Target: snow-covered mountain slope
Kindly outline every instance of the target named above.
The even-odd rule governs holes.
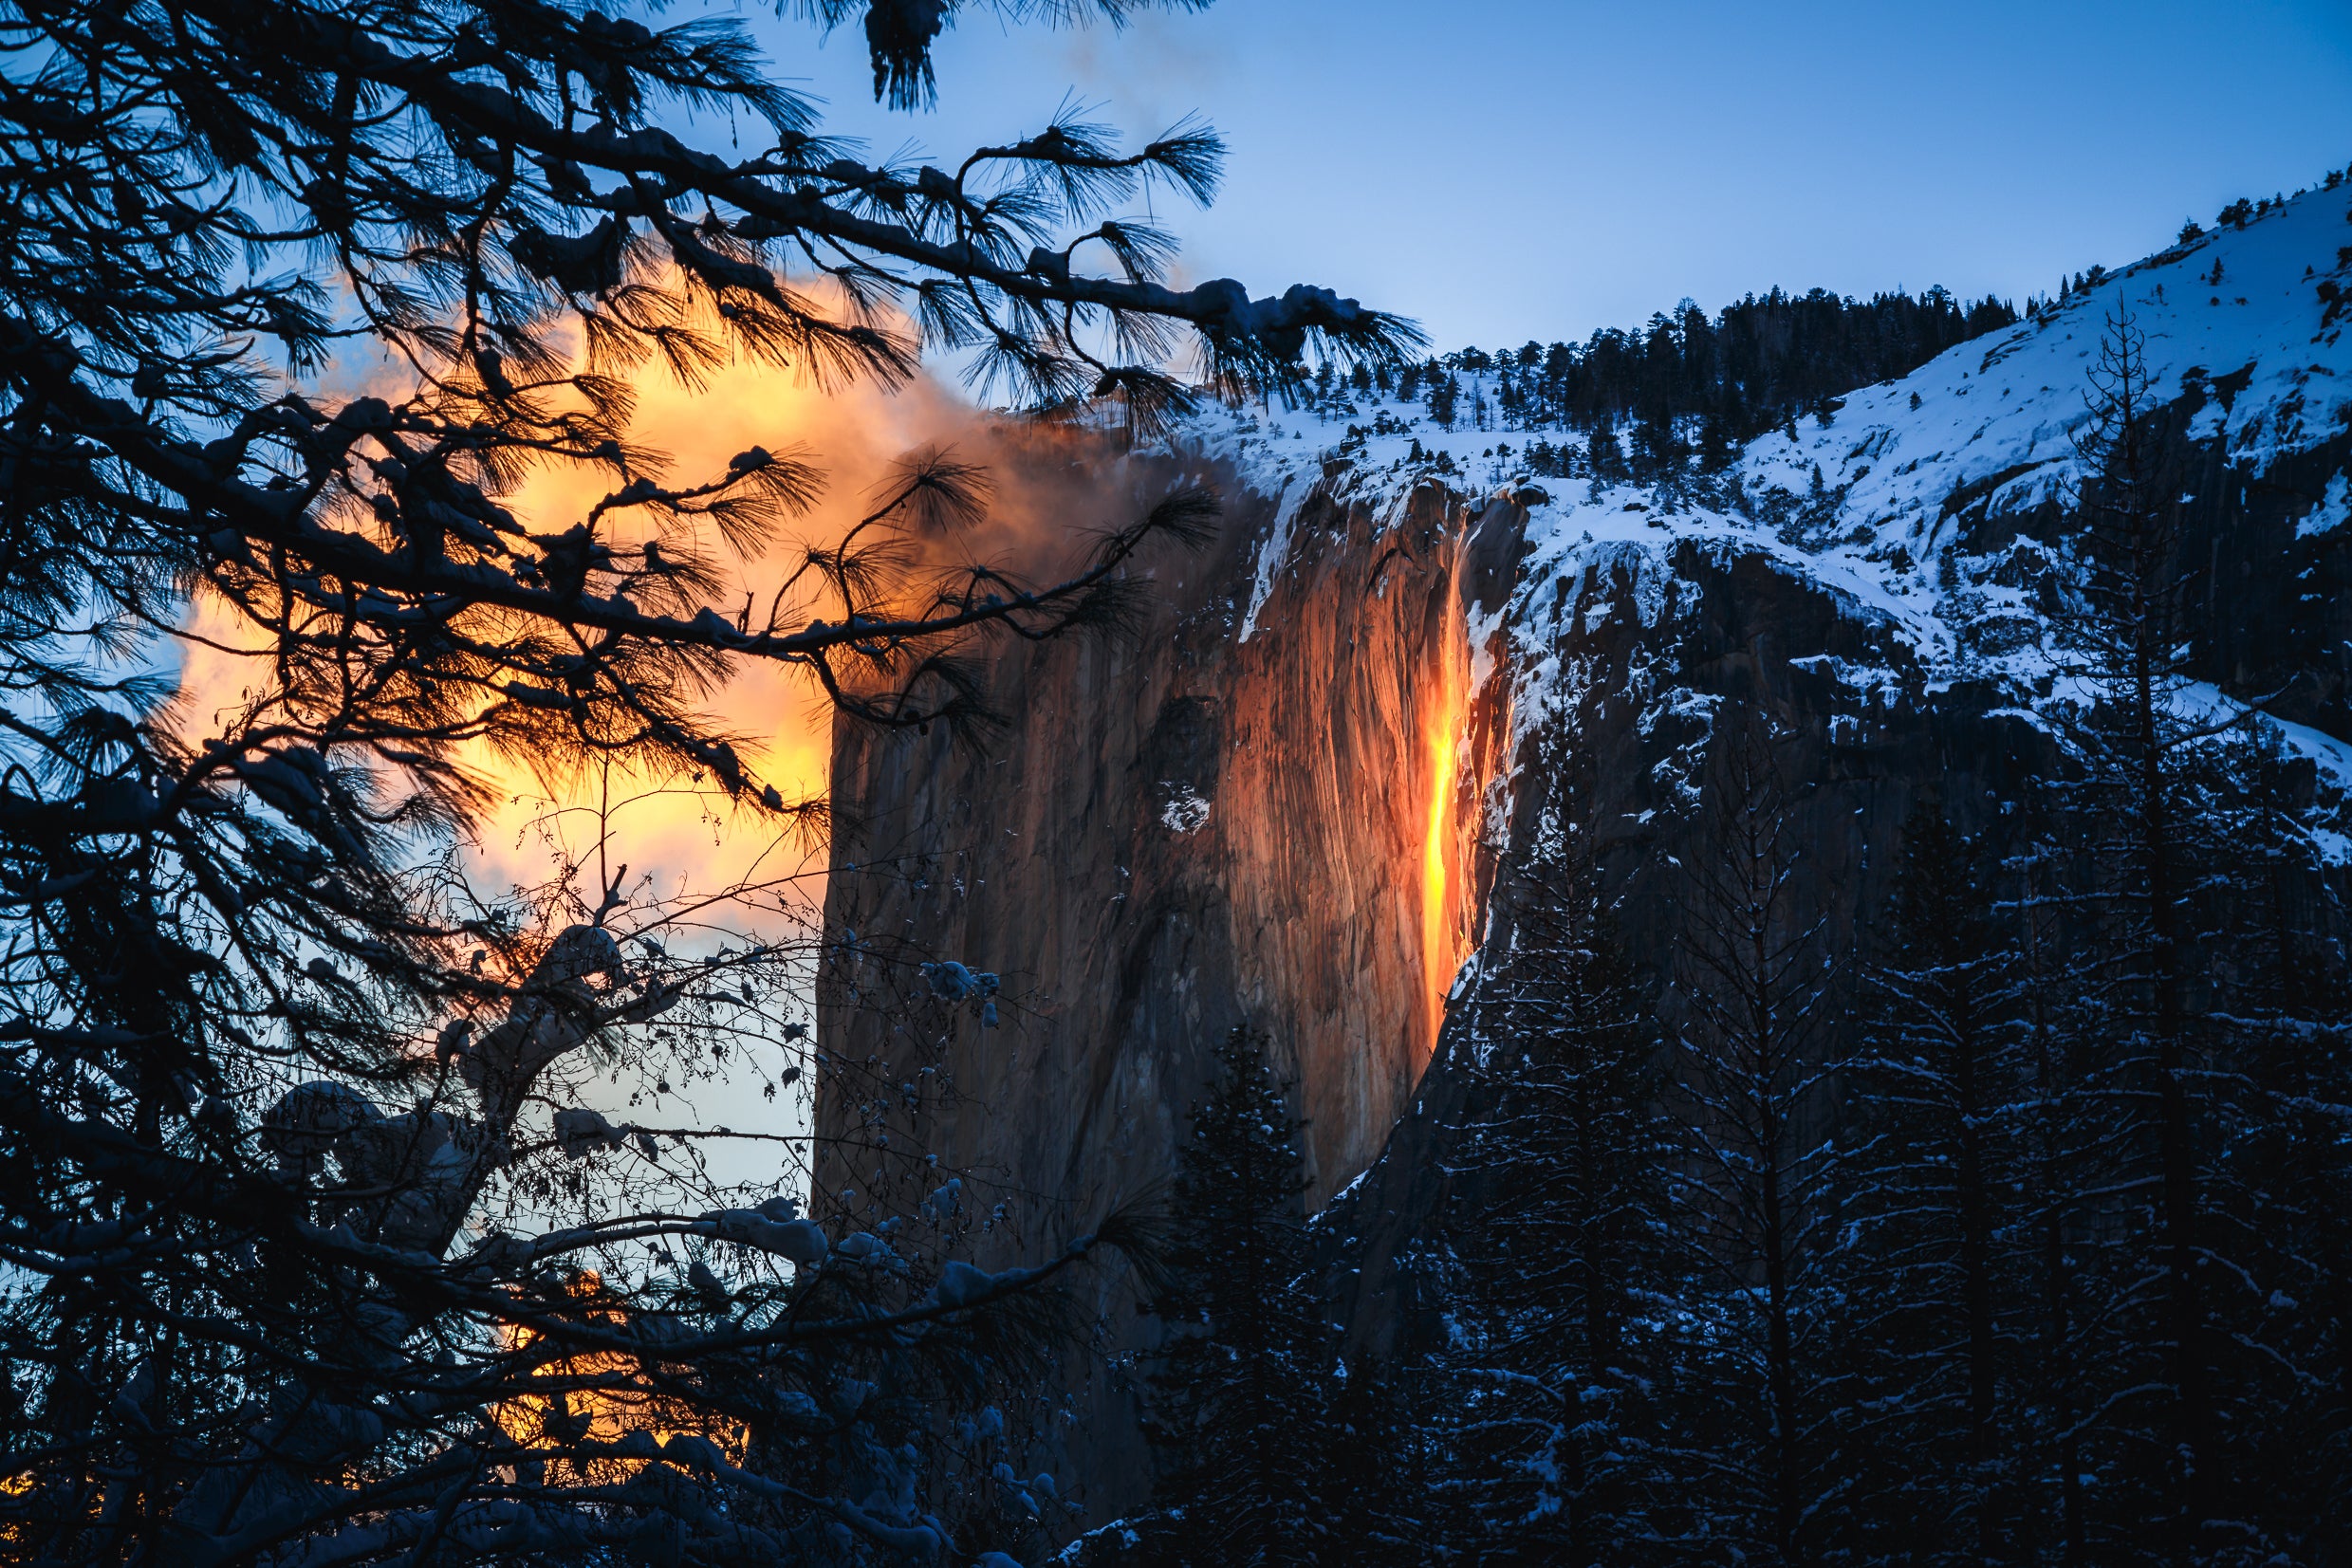
[[[2352,187],[2305,194],[2239,227],[2222,227],[2083,286],[2016,325],[1964,343],[1902,378],[1864,388],[1750,443],[1726,471],[1640,482],[1546,477],[1528,458],[1585,440],[1558,429],[1438,428],[1417,405],[1391,401],[1204,415],[1177,444],[1234,463],[1263,493],[1283,498],[1235,631],[1245,636],[1298,544],[1287,523],[1315,489],[1380,507],[1434,479],[1472,500],[1505,492],[1528,508],[1520,579],[1501,632],[1519,671],[1518,722],[1524,731],[1567,703],[1556,612],[1565,600],[1602,595],[1602,579],[1642,584],[1655,613],[1676,559],[1762,563],[1841,602],[1901,668],[1841,664],[1840,683],[1864,695],[1901,684],[1920,702],[1961,685],[2028,716],[2058,688],[2046,610],[2050,574],[2063,570],[2101,340],[2123,320],[2139,340],[2180,492],[2183,537],[2205,569],[2193,614],[2212,703],[2257,702],[2341,788],[2352,781],[2352,308],[2332,305],[2352,282]]]
[[[1575,840],[1597,869],[1625,953],[1648,975],[1667,976],[1691,921],[1692,865],[1711,852],[1699,794],[1727,715],[1760,718],[1782,779],[1792,906],[1818,913],[1836,950],[1864,952],[1889,904],[1915,814],[1928,810],[2007,853],[2078,761],[2063,710],[2080,695],[2051,614],[2079,577],[2077,502],[2102,338],[2128,319],[2157,406],[2144,426],[2177,510],[2192,668],[2201,679],[2176,695],[2202,721],[2255,715],[2291,759],[2293,831],[2310,852],[2293,896],[2329,904],[2352,876],[2352,210],[2350,186],[2313,193],[2149,258],[1886,383],[1861,388],[1751,442],[1720,472],[1597,480],[1579,432],[1435,428],[1417,406],[1390,402],[1337,412],[1212,415],[1187,438],[1239,466],[1264,494],[1282,496],[1284,526],[1265,533],[1229,634],[1265,636],[1317,549],[1318,495],[1380,518],[1437,485],[1458,497],[1465,538],[1516,528],[1519,553],[1506,604],[1468,618],[1481,690],[1508,691],[1509,775],[1456,783],[1487,809],[1475,831],[1506,861]],[[1446,1131],[1469,1119],[1477,1030],[1452,1027],[1380,1159],[1324,1222],[1352,1337],[1387,1355],[1417,1310],[1416,1250],[1452,1179]],[[1526,879],[1498,874],[1485,896],[1483,943],[1454,992],[1508,945]],[[1599,470],[1628,471],[1621,451]]]
[[[2125,314],[2145,337],[2145,366],[2151,385],[2201,404],[2192,438],[2220,442],[2232,464],[2259,470],[2352,431],[2352,349],[2341,316],[2331,323],[2318,285],[2344,273],[2343,248],[2352,244],[2351,192],[2308,194],[2239,229],[2223,228],[2114,274],[2032,320],[1954,349],[1906,378],[1852,394],[1828,425],[1757,441],[1743,465],[1751,481],[1805,490],[1814,464],[1845,494],[1844,513],[1882,543],[1929,541],[1955,494],[1991,494],[1996,511],[2058,495],[2080,472],[2072,439],[2084,421],[2086,383],[2107,319]]]

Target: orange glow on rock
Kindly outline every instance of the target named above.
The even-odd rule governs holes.
[[[1451,827],[1454,744],[1440,723],[1429,736],[1430,804],[1424,838],[1422,876],[1422,950],[1431,1001],[1432,1041],[1441,1017],[1448,974],[1444,961],[1447,940],[1448,841]]]

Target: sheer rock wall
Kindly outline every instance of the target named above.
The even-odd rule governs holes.
[[[1491,870],[1477,831],[1508,713],[1470,692],[1469,618],[1500,606],[1525,514],[1507,500],[1473,508],[1437,484],[1380,506],[1334,500],[1321,484],[1285,518],[1290,546],[1245,639],[1260,553],[1279,507],[1225,475],[1225,529],[1205,552],[1157,551],[1146,620],[1132,636],[1005,646],[987,672],[1005,729],[968,748],[948,735],[843,729],[834,755],[835,847],[827,897],[828,954],[820,991],[818,1210],[858,1226],[907,1208],[947,1169],[965,1181],[968,1211],[989,1225],[967,1243],[983,1264],[1032,1260],[1124,1203],[1163,1198],[1216,1043],[1234,1025],[1265,1030],[1305,1120],[1309,1208],[1319,1208],[1375,1160],[1432,1054],[1445,985],[1468,949],[1480,879]],[[1091,1496],[1091,1517],[1138,1501],[1148,1481],[1132,1386],[1110,1362],[1073,1363],[1067,1391],[1086,1430],[1056,1472]],[[1089,1301],[1113,1357],[1153,1339],[1124,1274],[1091,1274]],[[948,958],[999,978],[995,1025],[935,996],[921,965]],[[1123,464],[1116,479],[1142,505],[1176,475],[1166,462]],[[1446,887],[1428,896],[1434,826]]]
[[[947,735],[843,731],[832,777],[838,823],[827,922],[836,938],[819,1031],[829,1058],[853,1067],[892,1062],[891,1086],[929,1066],[942,1085],[870,1107],[828,1087],[822,1112],[831,1134],[875,1115],[985,1188],[997,1186],[1027,1225],[1084,1226],[1107,1205],[1164,1182],[1216,1040],[1237,1024],[1267,1030],[1308,1121],[1309,1205],[1319,1205],[1372,1162],[1431,1054],[1438,994],[1466,945],[1474,896],[1477,789],[1448,789],[1446,954],[1426,955],[1424,892],[1436,766],[1430,736],[1449,724],[1491,756],[1498,714],[1469,703],[1466,618],[1517,517],[1507,501],[1475,513],[1435,485],[1416,490],[1388,518],[1317,491],[1291,519],[1292,551],[1246,641],[1238,636],[1272,504],[1231,486],[1225,535],[1205,554],[1158,553],[1147,623],[1132,636],[1011,646],[992,662],[989,688],[1009,727],[972,750]],[[926,1005],[921,963],[943,957],[1001,976],[997,1029],[956,1008],[918,1042],[907,1016]],[[870,1197],[874,1164],[838,1153],[823,1189]],[[1447,754],[1461,778],[1479,773],[1469,744]],[[857,963],[843,960],[843,932],[857,932]]]

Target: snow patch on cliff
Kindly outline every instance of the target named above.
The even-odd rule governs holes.
[[[1527,740],[1568,715],[1597,674],[1572,648],[1621,616],[1647,631],[1697,609],[1694,560],[1729,571],[1749,557],[1830,599],[1889,653],[1886,664],[1820,656],[1794,662],[1834,680],[1852,704],[1855,733],[1911,689],[1928,694],[1974,681],[2005,694],[1994,700],[2056,734],[2054,711],[2078,697],[2043,608],[2049,583],[2075,571],[2067,547],[1986,525],[2071,502],[2084,467],[2079,448],[2102,335],[2121,316],[2144,338],[2144,367],[2157,397],[2185,401],[2192,437],[2218,443],[2235,484],[2256,479],[2283,458],[2352,434],[2352,321],[2331,320],[2322,284],[2352,285],[2345,193],[2315,191],[2239,228],[2223,228],[2093,282],[2017,325],[1959,345],[1901,379],[1861,389],[1749,444],[1725,470],[1655,483],[1558,477],[1532,471],[1528,451],[1539,442],[1583,447],[1583,431],[1439,427],[1417,403],[1344,392],[1316,407],[1212,409],[1188,423],[1172,446],[1232,464],[1249,488],[1276,501],[1272,524],[1258,548],[1241,638],[1250,637],[1295,547],[1298,509],[1316,489],[1371,508],[1377,528],[1398,527],[1419,486],[1442,483],[1463,501],[1505,495],[1528,508],[1524,555],[1503,608],[1483,612],[1469,628],[1478,683],[1508,664],[1514,767]],[[2302,726],[2280,725],[2286,746],[2318,765],[2328,795],[2352,799],[2352,748]],[[2337,472],[2296,523],[2300,539],[2318,539],[2352,524],[2352,474]],[[1628,672],[1637,700],[1681,719],[1671,668]],[[2331,858],[2352,860],[2349,839],[2327,847]]]
[[[1954,558],[1955,518],[1967,511],[1997,517],[2069,497],[2083,474],[2076,438],[2090,416],[2085,396],[2108,317],[2127,313],[2145,338],[2145,368],[2158,396],[2194,400],[2196,433],[2221,442],[2232,467],[2250,473],[2352,430],[2352,350],[2343,321],[2327,322],[2317,281],[2347,270],[2338,251],[2351,238],[2343,192],[2311,192],[2240,228],[2223,228],[2106,276],[2019,325],[1961,344],[1902,379],[1853,391],[1825,413],[1751,441],[1727,473],[1666,487],[1531,476],[1526,450],[1546,432],[1438,427],[1418,405],[1372,396],[1314,409],[1213,409],[1190,423],[1175,444],[1232,462],[1249,486],[1279,500],[1274,525],[1260,549],[1243,636],[1250,635],[1291,548],[1296,509],[1315,486],[1398,509],[1415,486],[1435,480],[1469,497],[1509,489],[1534,501],[1518,609],[1546,615],[1583,584],[1525,591],[1545,579],[1578,578],[1639,554],[1660,561],[1681,541],[1769,552],[1780,565],[1900,628],[1933,685],[1990,677],[2030,691],[2052,670],[2029,595],[2002,578],[1997,558]],[[2340,474],[2300,526],[2307,538],[2352,521],[2352,481]],[[1806,528],[1787,526],[1788,508],[1811,507]]]
[[[2329,484],[2318,505],[2298,523],[2298,538],[2309,538],[2329,532],[2352,519],[2352,473],[2338,473]]]
[[[1179,835],[1189,835],[1206,824],[1211,815],[1212,802],[1200,795],[1189,785],[1167,785],[1171,792],[1160,812],[1160,821],[1169,830]]]
[[[1236,640],[1246,643],[1256,629],[1256,620],[1273,588],[1274,581],[1288,556],[1291,534],[1299,510],[1315,487],[1302,475],[1286,474],[1282,481],[1274,521],[1269,538],[1260,547],[1250,601]]]

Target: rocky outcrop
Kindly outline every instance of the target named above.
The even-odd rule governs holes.
[[[2003,684],[1935,678],[1903,616],[1870,604],[1766,532],[1606,503],[1639,533],[1600,538],[1567,524],[1605,514],[1526,492],[1472,501],[1437,483],[1358,492],[1335,470],[1300,495],[1263,496],[1223,476],[1234,503],[1220,541],[1203,555],[1155,557],[1155,607],[1132,636],[1008,649],[991,671],[1008,729],[979,749],[945,735],[844,734],[836,749],[837,843],[822,1035],[829,1062],[819,1189],[869,1223],[953,1167],[991,1216],[977,1249],[999,1259],[1029,1253],[1164,1187],[1216,1040],[1238,1024],[1266,1030],[1306,1119],[1312,1208],[1357,1183],[1328,1223],[1343,1313],[1356,1343],[1390,1353],[1435,1330],[1411,1261],[1449,1195],[1448,1136],[1475,1108],[1438,1002],[1477,938],[1507,944],[1518,896],[1509,861],[1564,821],[1588,835],[1632,958],[1661,982],[1686,913],[1706,750],[1724,711],[1738,709],[1772,734],[1803,856],[1796,896],[1825,918],[1832,946],[1858,951],[1892,884],[1906,819],[1929,803],[1974,831],[2061,764],[2051,732]],[[2192,526],[2195,549],[2268,549],[2250,571],[2215,574],[2196,615],[2219,684],[2308,691],[2296,714],[2331,722],[2332,656],[2298,657],[2343,611],[2341,595],[2280,596],[2278,580],[2329,569],[2296,529],[2299,488],[2239,483]],[[1102,1510],[1133,1503],[1148,1475],[1121,1357],[1153,1338],[1116,1273],[1096,1281],[1107,1359],[1074,1364],[1067,1391],[1085,1440],[1053,1459]],[[1961,518],[1969,556],[1987,571],[2019,540],[2063,545],[2064,515],[2043,507]],[[923,966],[945,958],[999,976],[995,1027],[936,997]],[[1126,470],[1139,491],[1171,482],[1166,462]]]
[[[1558,575],[1538,574],[1539,602],[1522,595],[1514,637],[1520,669],[1546,668],[1556,705],[1520,733],[1509,778],[1506,863],[1484,910],[1485,963],[1508,950],[1520,908],[1540,893],[1514,875],[1519,859],[1539,842],[1572,838],[1592,861],[1620,943],[1670,1029],[1677,1004],[1667,983],[1695,902],[1693,870],[1709,851],[1701,809],[1712,746],[1732,715],[1768,741],[1770,764],[1782,777],[1788,835],[1804,851],[1789,875],[1789,901],[1822,920],[1824,950],[1849,955],[1868,949],[1873,920],[1890,895],[1906,821],[1923,804],[1947,813],[1972,833],[1992,826],[1998,804],[2056,762],[2049,737],[1987,689],[1933,691],[1902,631],[1761,544],[1681,539],[1649,547],[1597,548]],[[1386,1358],[1442,1342],[1441,1296],[1424,1271],[1444,1248],[1438,1227],[1461,1179],[1450,1155],[1462,1128],[1480,1119],[1471,1056],[1495,1043],[1474,1038],[1458,1014],[1382,1158],[1319,1227],[1350,1345]]]

